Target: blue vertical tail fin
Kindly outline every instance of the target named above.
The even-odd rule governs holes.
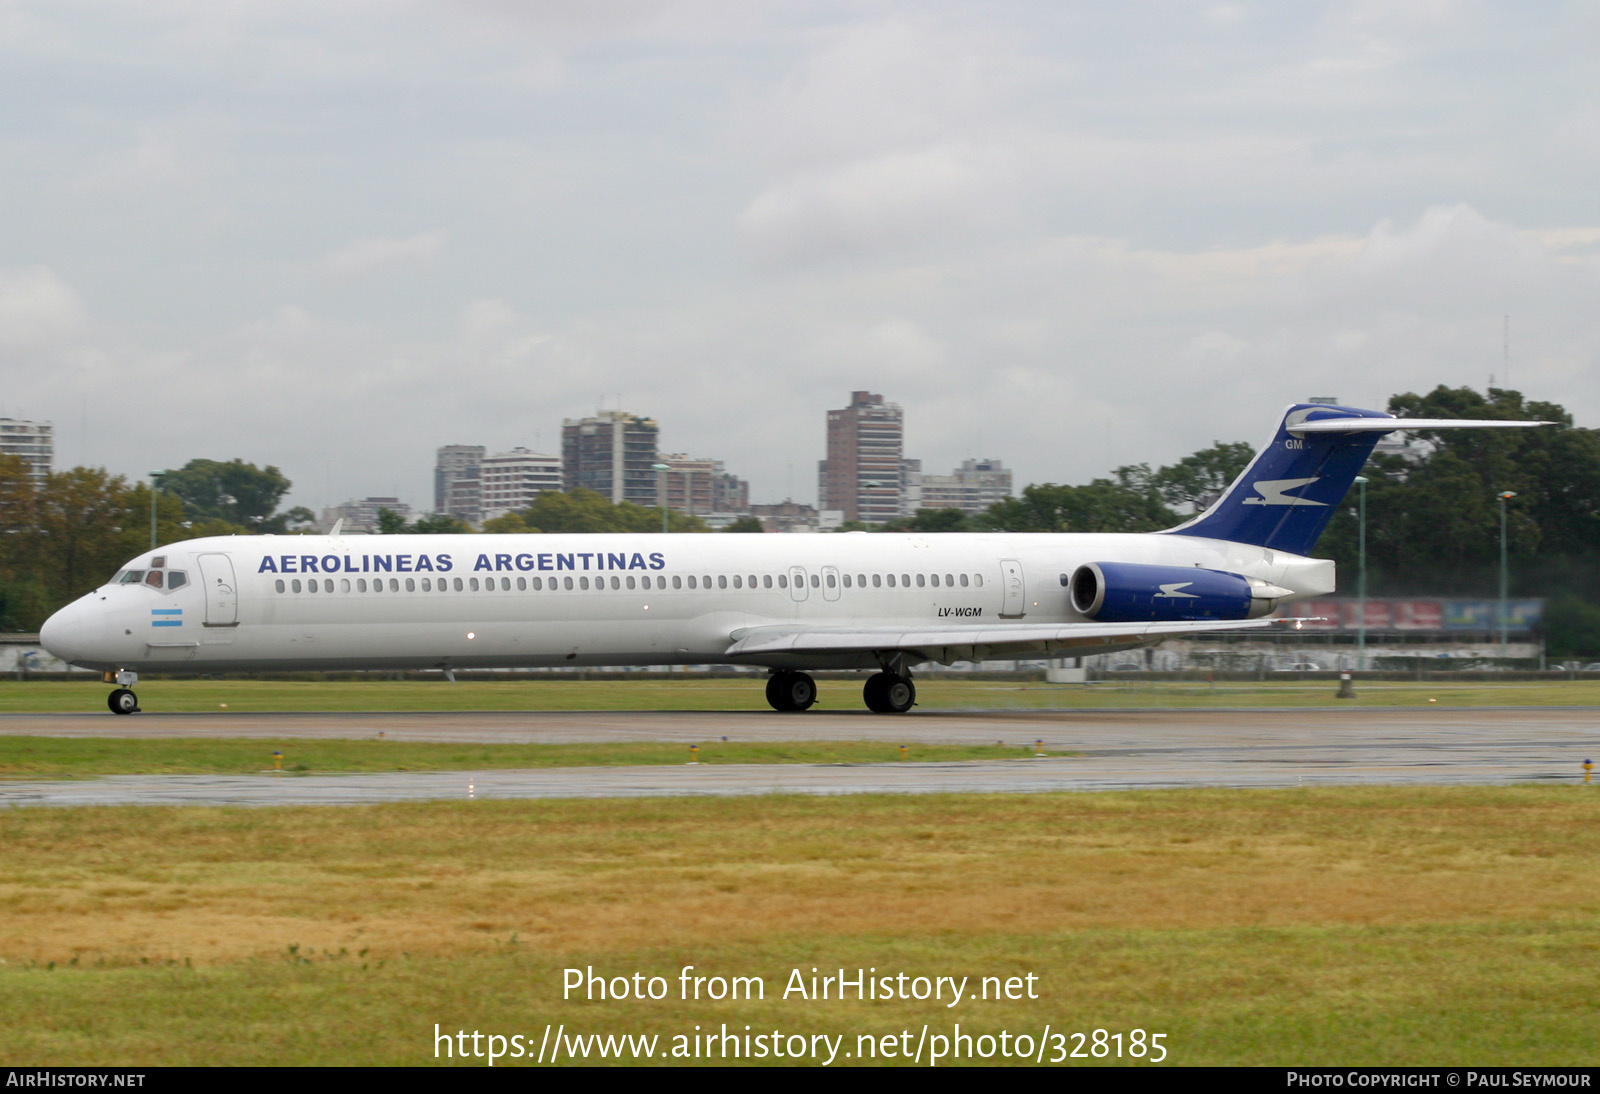
[[[1295,404],[1288,408],[1273,437],[1222,496],[1203,513],[1167,533],[1228,540],[1303,555],[1311,551],[1381,436],[1394,430],[1415,429],[1531,427],[1552,424],[1540,421],[1473,419],[1402,419],[1376,411],[1326,404]]]
[[[1311,551],[1383,432],[1399,427],[1392,416],[1373,411],[1325,404],[1297,404],[1288,408],[1272,439],[1224,493],[1205,512],[1169,532],[1246,543],[1302,555]],[[1356,428],[1344,433],[1301,429],[1312,422],[1338,425],[1343,421]]]

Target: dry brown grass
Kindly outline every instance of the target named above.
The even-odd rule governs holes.
[[[515,936],[526,952],[551,955],[635,951],[692,939],[735,945],[786,936],[912,935],[1071,931],[1453,925],[1505,922],[1578,923],[1600,911],[1593,870],[1600,844],[1600,796],[1567,788],[1384,789],[1069,795],[394,804],[364,808],[241,810],[206,808],[0,811],[0,957],[9,962],[137,963],[140,959],[227,963],[282,954],[292,945],[315,951],[447,957],[494,949]]]

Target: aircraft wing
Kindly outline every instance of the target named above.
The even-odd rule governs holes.
[[[727,656],[754,657],[766,654],[811,654],[898,651],[922,655],[923,659],[943,662],[974,660],[1021,652],[1055,653],[1070,650],[1075,657],[1099,652],[1093,647],[1138,645],[1172,635],[1195,634],[1299,624],[1304,619],[1259,619],[1241,620],[1122,623],[1023,624],[912,628],[898,627],[824,627],[793,625],[763,626],[734,630]]]

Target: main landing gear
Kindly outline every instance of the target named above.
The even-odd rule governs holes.
[[[790,671],[779,671],[769,677],[766,687],[766,699],[774,709],[781,712],[803,712],[816,703],[817,689],[814,681],[808,674]]]
[[[118,715],[128,715],[139,711],[138,700],[132,688],[137,682],[137,674],[123,669],[115,674],[106,673],[104,677],[105,682],[114,682],[119,685],[108,697],[108,706],[112,713]]]
[[[916,703],[916,689],[909,676],[884,671],[869,677],[865,683],[863,690],[864,701],[869,710],[878,713],[906,713]]]
[[[863,689],[863,699],[869,710],[878,713],[906,713],[916,704],[916,689],[908,675],[882,670],[868,678]],[[774,709],[781,712],[802,712],[815,705],[818,690],[813,679],[805,673],[785,670],[771,674],[766,685],[766,699]]]

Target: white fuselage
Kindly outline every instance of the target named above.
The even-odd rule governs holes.
[[[124,573],[145,572],[156,558],[187,577],[177,590],[133,580],[103,586],[52,616],[42,636],[47,647],[72,663],[103,670],[232,671],[698,664],[743,660],[779,668],[871,667],[876,660],[863,653],[729,655],[733,635],[759,627],[986,627],[1078,621],[1062,579],[1081,564],[1106,560],[1224,570],[1288,589],[1298,598],[1332,590],[1332,563],[1231,542],[1173,535],[893,534],[807,535],[254,536],[200,539],[163,547],[130,562]]]

